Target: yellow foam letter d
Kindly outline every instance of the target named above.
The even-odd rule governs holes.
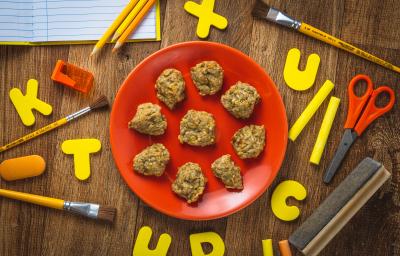
[[[133,256],[162,256],[167,255],[171,241],[172,240],[170,235],[166,233],[162,234],[159,239],[159,240],[155,249],[151,250],[148,247],[152,234],[152,229],[147,226],[143,226],[139,231],[134,247],[133,252]]]
[[[90,175],[90,158],[89,154],[97,152],[101,149],[101,142],[96,139],[78,139],[74,140],[68,140],[63,142],[62,147],[62,151],[66,154],[73,154],[74,156],[75,176],[80,180],[86,180]]]
[[[35,122],[35,117],[32,111],[34,109],[44,115],[50,115],[52,112],[52,106],[42,101],[37,98],[38,88],[38,81],[34,79],[30,79],[27,83],[26,95],[23,95],[20,89],[14,87],[9,93],[10,98],[12,102],[15,107],[17,112],[21,119],[21,120],[25,126],[32,126]]]
[[[190,237],[190,243],[192,254],[192,256],[223,256],[225,251],[225,245],[222,239],[217,233],[213,232],[203,232],[205,233],[191,234]],[[209,254],[205,254],[203,250],[201,244],[203,243],[209,243],[212,245],[213,249]]]

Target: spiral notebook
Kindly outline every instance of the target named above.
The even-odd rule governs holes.
[[[130,0],[0,0],[0,44],[17,45],[35,45],[95,43],[103,34],[123,9]],[[157,3],[147,15],[131,36],[129,41],[160,41],[160,13],[159,0]]]

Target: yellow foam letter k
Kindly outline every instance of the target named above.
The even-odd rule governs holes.
[[[50,115],[52,112],[52,106],[42,101],[37,98],[38,88],[38,81],[34,79],[30,79],[27,83],[26,95],[23,95],[20,89],[14,87],[9,93],[10,98],[18,113],[24,125],[29,126],[33,125],[35,122],[35,117],[32,111],[34,109],[44,115]]]
[[[134,247],[133,252],[133,256],[166,256],[168,252],[171,241],[172,240],[170,235],[166,233],[162,234],[159,239],[159,240],[155,249],[151,250],[148,247],[152,234],[152,229],[147,226],[143,226],[139,231]]]

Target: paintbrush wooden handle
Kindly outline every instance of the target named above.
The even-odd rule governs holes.
[[[38,136],[54,129],[67,123],[68,122],[67,118],[63,118],[46,126],[24,136],[8,144],[1,147],[0,148],[0,152],[1,152],[5,151],[22,143],[30,140]]]
[[[8,198],[26,202],[51,208],[63,210],[64,208],[64,200],[47,197],[31,194],[14,191],[2,189],[0,189],[0,196],[2,196]]]
[[[319,40],[346,51],[356,55],[370,61],[380,65],[386,68],[394,71],[400,74],[400,68],[388,62],[373,55],[354,46],[339,39],[320,30],[306,23],[302,22],[300,27],[298,30],[302,33]]]

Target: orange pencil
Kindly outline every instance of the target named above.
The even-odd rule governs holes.
[[[114,52],[122,46],[129,36],[137,27],[143,19],[148,12],[152,7],[156,1],[157,0],[149,0],[143,8],[137,15],[132,22],[123,33],[119,38],[114,47],[112,51]]]

